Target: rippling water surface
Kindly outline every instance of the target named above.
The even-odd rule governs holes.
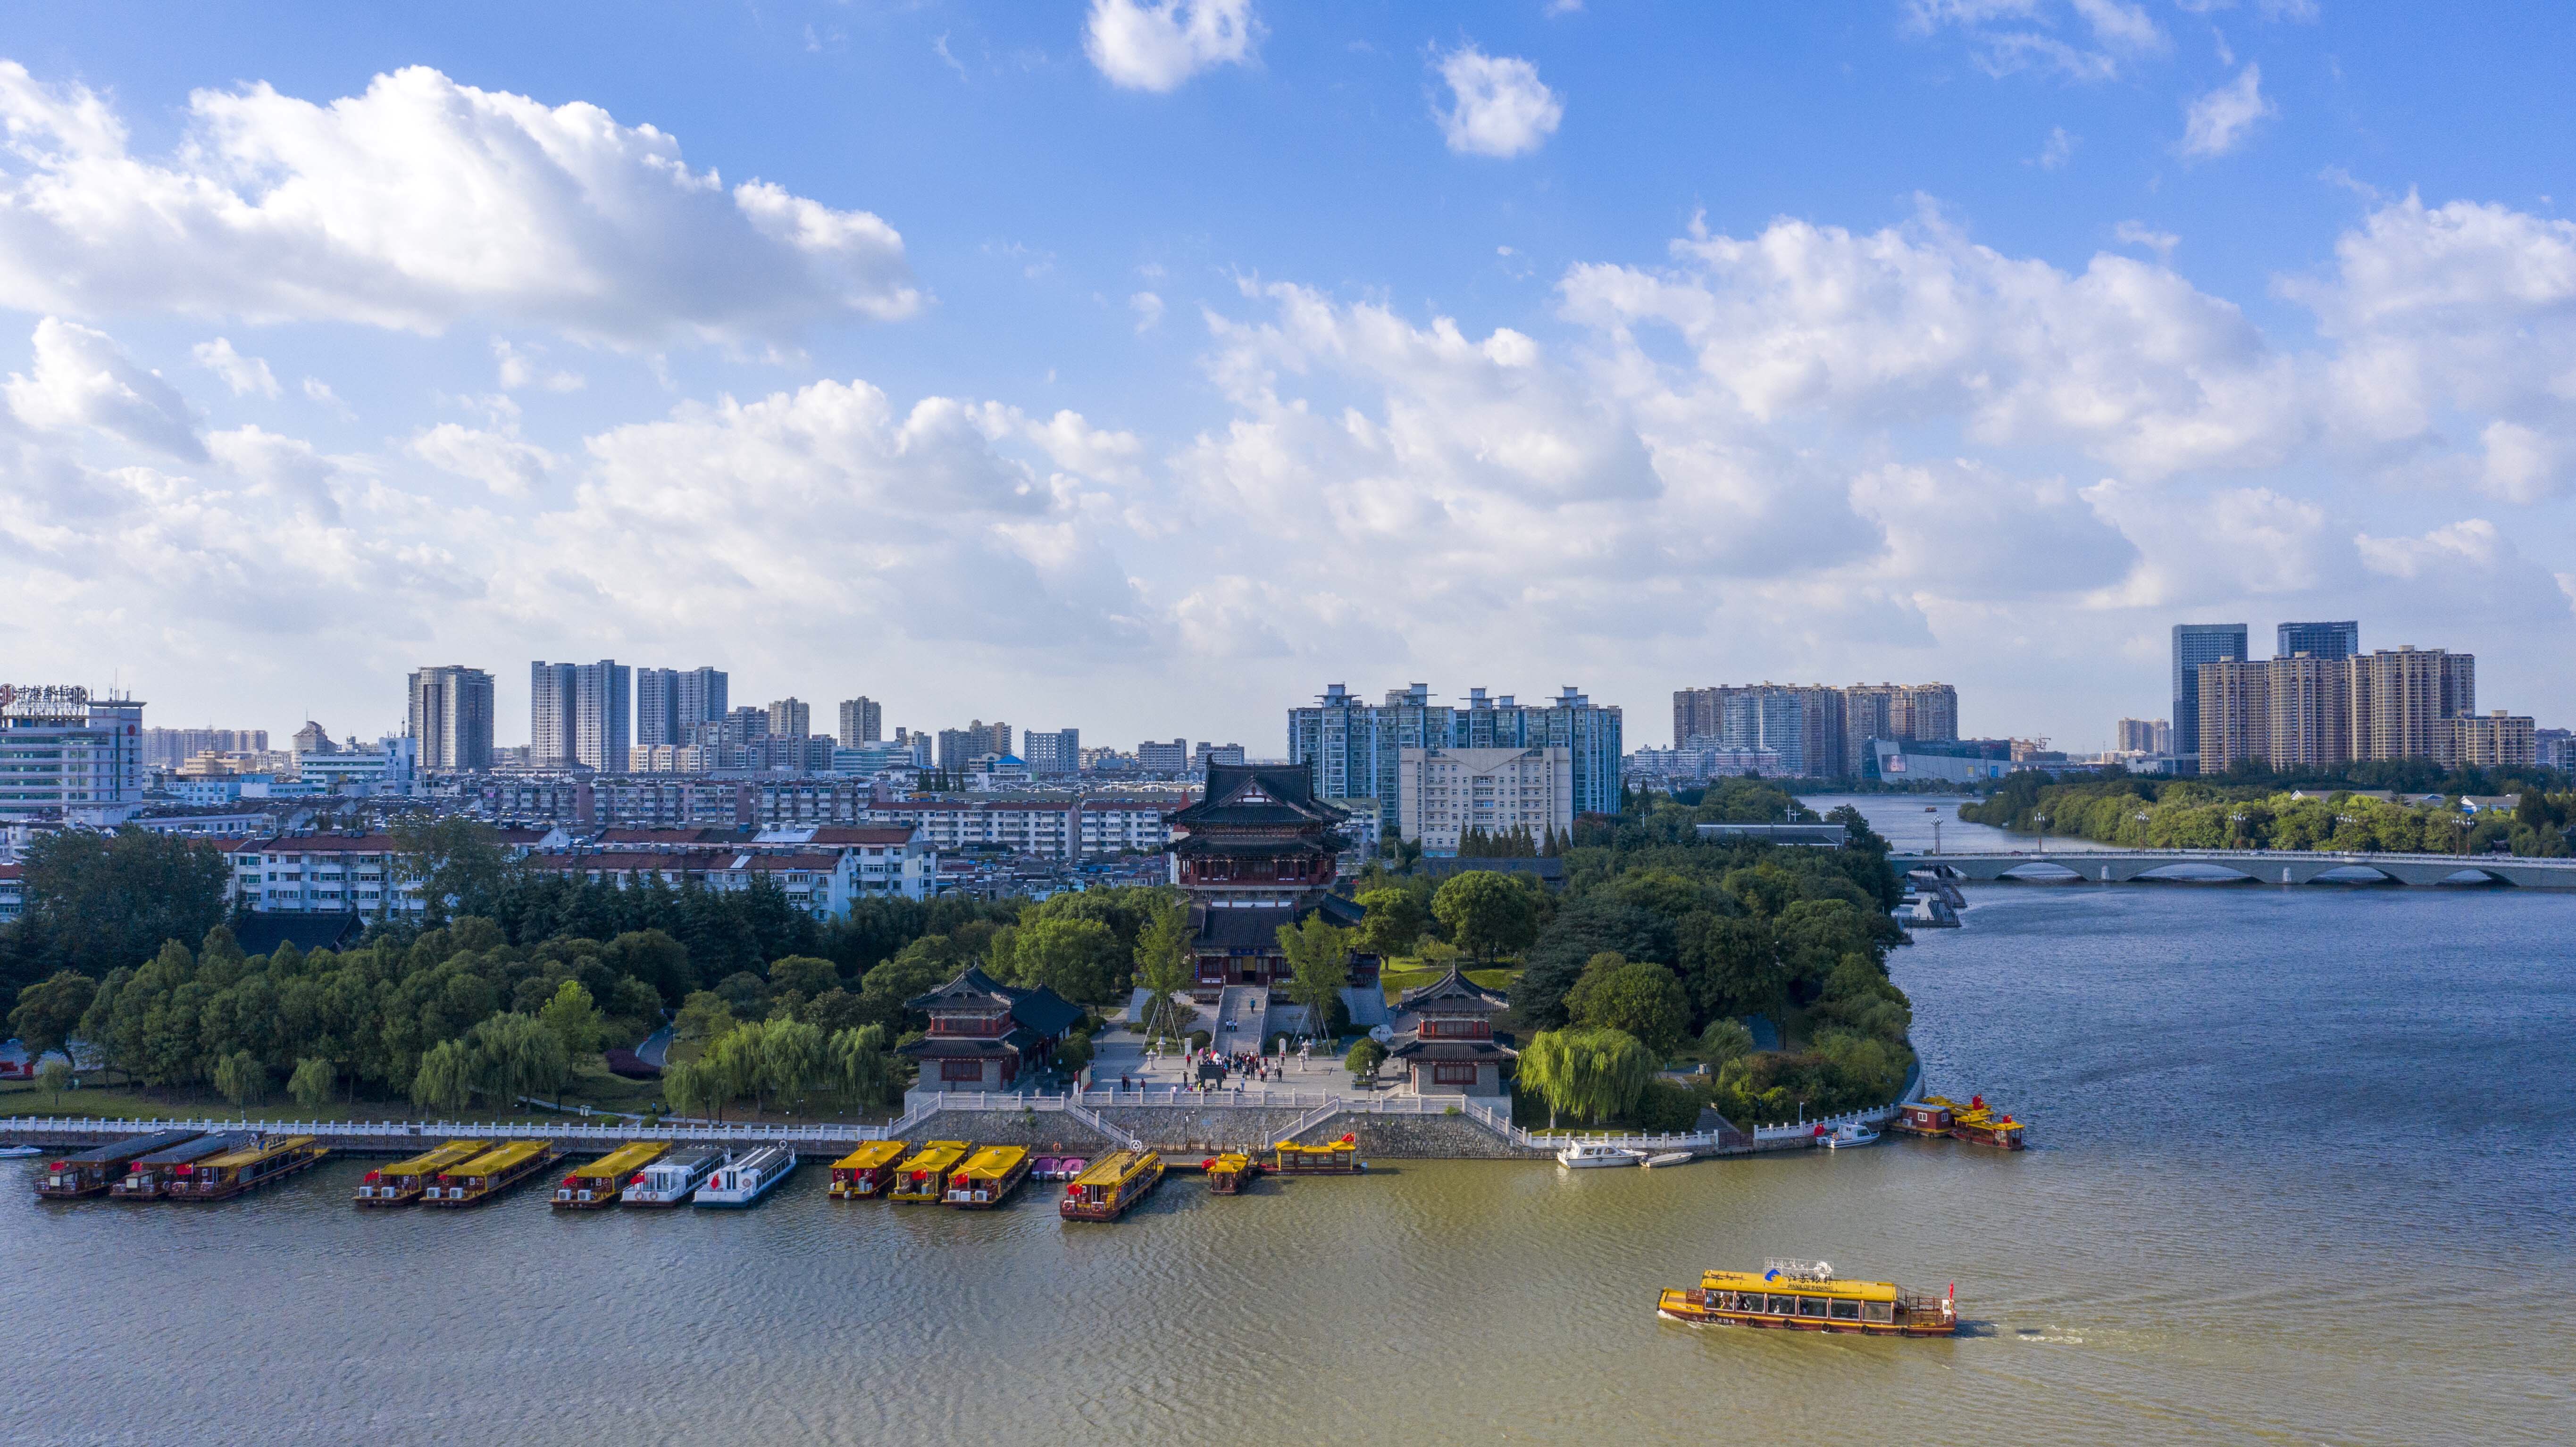
[[[0,1200],[0,1243],[18,1291],[0,1429],[11,1442],[925,1441],[1015,1436],[1107,1442],[1585,1440],[2036,1442],[2564,1442],[2575,1436],[2576,1132],[2569,1125],[2576,899],[2531,894],[2242,887],[1999,886],[1973,892],[1968,924],[1896,955],[1935,1086],[1984,1092],[2029,1122],[2038,1148],[2015,1156],[1930,1141],[1639,1173],[1443,1161],[1214,1199],[1180,1175],[1122,1226],[1064,1227],[1036,1189],[996,1214],[829,1202],[811,1166],[757,1211],[555,1215],[532,1193],[471,1213],[359,1213],[346,1203],[364,1163],[340,1162],[243,1201],[204,1207]],[[1685,1328],[1652,1317],[1654,1289],[1773,1255],[1826,1256],[1844,1273],[1957,1289],[1976,1331],[1955,1341],[1875,1341]]]

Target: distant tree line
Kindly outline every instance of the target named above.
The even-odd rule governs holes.
[[[2537,780],[2522,781],[2515,809],[2469,814],[2457,806],[2457,791],[2436,802],[2405,804],[2343,791],[2299,799],[2268,784],[2242,785],[2227,775],[2215,780],[2161,780],[2125,775],[2053,779],[2035,770],[2012,775],[1984,802],[1960,806],[1961,819],[2021,831],[2039,830],[2126,846],[2150,848],[2227,848],[2369,852],[2473,854],[2502,849],[2526,857],[2565,857],[2571,853],[2570,824],[2576,821],[2576,792],[2546,792]]]

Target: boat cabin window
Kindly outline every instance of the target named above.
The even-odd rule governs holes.
[[[1863,1319],[1870,1322],[1889,1323],[1893,1321],[1893,1303],[1885,1302],[1869,1302],[1863,1304]]]
[[[1802,1317],[1820,1318],[1827,1315],[1828,1301],[1822,1298],[1801,1296],[1797,1298],[1797,1314]]]
[[[1830,1303],[1830,1314],[1832,1318],[1840,1320],[1859,1320],[1861,1315],[1860,1308],[1862,1303],[1852,1300],[1836,1300]]]
[[[1795,1311],[1795,1299],[1789,1296],[1773,1295],[1768,1298],[1767,1313],[1778,1315],[1793,1315]]]

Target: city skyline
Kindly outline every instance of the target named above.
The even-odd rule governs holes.
[[[1960,733],[2103,745],[2107,720],[2152,714],[2175,621],[2366,619],[2370,639],[2477,653],[2488,693],[2549,722],[2573,715],[2576,406],[2551,386],[2576,352],[2576,233],[2531,133],[2567,110],[2554,61],[2510,11],[2370,13],[2340,5],[1886,3],[1789,9],[1551,3],[1407,10],[1234,1],[866,9],[794,0],[755,12],[453,6],[400,27],[309,23],[297,10],[212,3],[127,26],[37,9],[1,48],[0,595],[31,619],[17,673],[131,687],[173,721],[370,735],[405,717],[399,679],[450,662],[492,673],[498,747],[531,717],[514,659],[712,660],[743,700],[873,698],[918,727],[1000,713],[1111,740],[1171,733],[1267,741],[1272,710],[1328,675],[1367,690],[1473,670],[1534,695],[1567,678],[1632,709],[1709,678],[1949,679],[1964,697]],[[438,203],[462,187],[491,201],[471,222]]]

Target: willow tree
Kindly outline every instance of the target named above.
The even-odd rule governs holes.
[[[1592,1028],[1537,1033],[1522,1050],[1518,1068],[1518,1081],[1548,1102],[1551,1129],[1561,1112],[1596,1124],[1632,1109],[1655,1075],[1656,1061],[1652,1053],[1633,1036],[1616,1029]]]
[[[675,1113],[684,1116],[694,1116],[701,1112],[710,1112],[720,1123],[724,1106],[731,1098],[725,1088],[722,1073],[704,1060],[672,1066],[664,1072],[663,1093]]]
[[[411,1082],[410,1095],[415,1104],[425,1108],[451,1112],[465,1109],[471,1102],[474,1076],[472,1052],[461,1041],[451,1040],[440,1043],[422,1055]]]
[[[828,1062],[826,1037],[818,1026],[798,1020],[786,1019],[767,1022],[760,1045],[760,1078],[776,1098],[801,1100],[810,1088],[823,1079]]]
[[[893,1094],[896,1063],[887,1048],[886,1028],[879,1023],[837,1032],[829,1041],[829,1055],[834,1074],[848,1100],[863,1110],[881,1104]]]

